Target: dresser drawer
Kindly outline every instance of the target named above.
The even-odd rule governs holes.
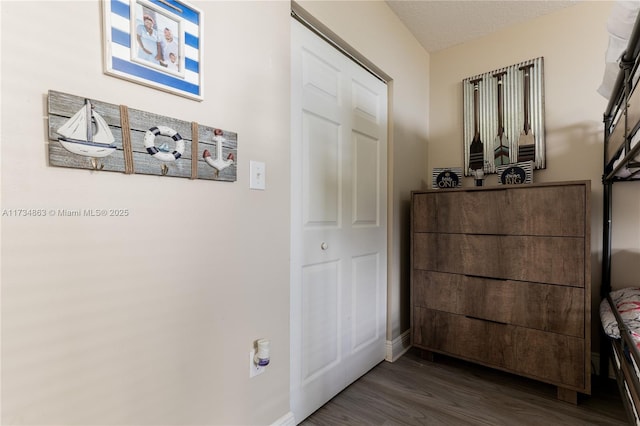
[[[498,280],[464,276],[458,286],[458,300],[456,313],[515,325],[579,337],[584,337],[584,291],[580,288],[505,280]]]
[[[583,237],[585,232],[585,209],[586,197],[584,185],[562,185],[563,186],[525,187],[500,187],[481,190],[460,190],[418,193],[413,194],[413,232],[433,232],[491,234]]]
[[[442,272],[502,278],[506,275],[504,262],[496,261],[488,255],[499,255],[501,248],[501,236],[434,233],[415,233],[413,237],[413,268]]]
[[[435,193],[417,193],[412,195],[412,209],[411,213],[412,223],[412,232],[433,232],[438,229],[437,222],[437,207],[436,205],[439,194]]]
[[[443,353],[490,365],[511,369],[515,367],[515,350],[514,339],[515,327],[509,325],[486,321],[449,313],[421,308],[414,308],[413,344],[421,348]]]
[[[421,193],[413,195],[413,232],[427,232],[466,233],[470,232],[479,233],[502,233],[500,221],[487,221],[486,216],[498,217],[504,198],[504,190],[482,191],[457,191],[433,193]]]
[[[583,237],[585,233],[585,225],[586,197],[584,185],[568,185],[564,186],[557,186],[525,188],[511,188],[506,192],[503,207],[502,223],[504,224],[502,233],[512,235],[563,236]]]
[[[500,236],[490,235],[415,233],[414,237],[413,268],[484,277],[584,287],[585,279],[585,265],[584,260],[585,252],[584,239],[571,237]]]
[[[505,236],[501,241],[500,253],[506,267],[506,271],[503,278],[525,281],[583,287],[585,282],[585,243],[583,238],[563,237]]]
[[[412,293],[412,305],[426,308],[454,313],[458,312],[458,299],[459,287],[464,277],[460,275],[421,270],[414,270]]]
[[[496,198],[494,193],[470,193],[463,191],[453,191],[455,192],[423,193],[415,194],[413,198],[413,232],[437,232],[462,233],[480,230],[486,233],[496,232],[498,228],[493,222],[489,223],[483,219],[484,214],[498,213],[498,206],[503,198]]]
[[[535,330],[522,328],[517,328],[516,333],[516,344],[517,372],[554,383],[582,389],[585,385],[586,375],[590,374],[589,363],[585,362],[585,343],[583,339]]]

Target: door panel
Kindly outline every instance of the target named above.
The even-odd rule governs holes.
[[[303,158],[305,174],[302,179],[304,183],[303,200],[303,210],[305,226],[331,226],[335,227],[339,225],[341,202],[340,203],[341,192],[338,180],[329,180],[324,177],[339,175],[341,166],[339,132],[339,126],[325,118],[304,111],[302,125],[303,137],[302,141],[303,151]]]
[[[303,268],[302,292],[303,315],[302,319],[304,336],[315,336],[303,346],[303,358],[307,361],[303,364],[303,380],[308,381],[332,366],[339,361],[339,327],[340,319],[339,298],[339,263],[335,261],[321,264],[307,266]]]
[[[370,137],[356,133],[354,136],[354,155],[355,161],[353,179],[353,226],[379,226],[379,208],[380,189],[377,184],[379,180],[377,164],[380,162],[379,147],[379,141]]]
[[[387,233],[386,213],[387,195],[387,89],[386,85],[298,23],[292,20],[291,183],[291,408],[298,423],[339,392],[384,359],[386,343]]]
[[[353,323],[352,350],[356,351],[364,347],[368,344],[371,344],[381,337],[379,334],[381,328],[378,322],[383,316],[380,310],[380,304],[379,295],[381,292],[382,283],[379,277],[379,253],[355,257],[352,264],[353,278],[353,292],[354,294],[352,308]]]
[[[302,81],[305,90],[310,91],[309,95],[316,95],[324,98],[331,103],[338,103],[339,97],[340,71],[329,62],[325,60],[306,48],[302,46],[302,64],[303,68]]]

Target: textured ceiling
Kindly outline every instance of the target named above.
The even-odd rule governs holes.
[[[525,0],[496,1],[428,0],[386,0],[386,2],[413,34],[428,52],[435,52],[491,33],[506,27],[550,13],[569,6],[575,5],[579,0],[566,1],[556,0],[539,0],[535,1]]]

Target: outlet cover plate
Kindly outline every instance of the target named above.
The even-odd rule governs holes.
[[[251,356],[249,358],[250,362],[249,377],[251,378],[263,373],[266,369],[266,366],[259,366],[255,364],[254,360],[255,350],[251,350],[249,355]]]
[[[266,166],[264,162],[250,161],[250,189],[262,190],[266,190]]]

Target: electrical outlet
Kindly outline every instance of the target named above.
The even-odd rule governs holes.
[[[250,362],[249,377],[251,378],[263,373],[266,369],[266,366],[259,366],[255,364],[254,359],[255,354],[255,350],[251,350],[253,351],[250,351],[250,356],[249,358]]]

